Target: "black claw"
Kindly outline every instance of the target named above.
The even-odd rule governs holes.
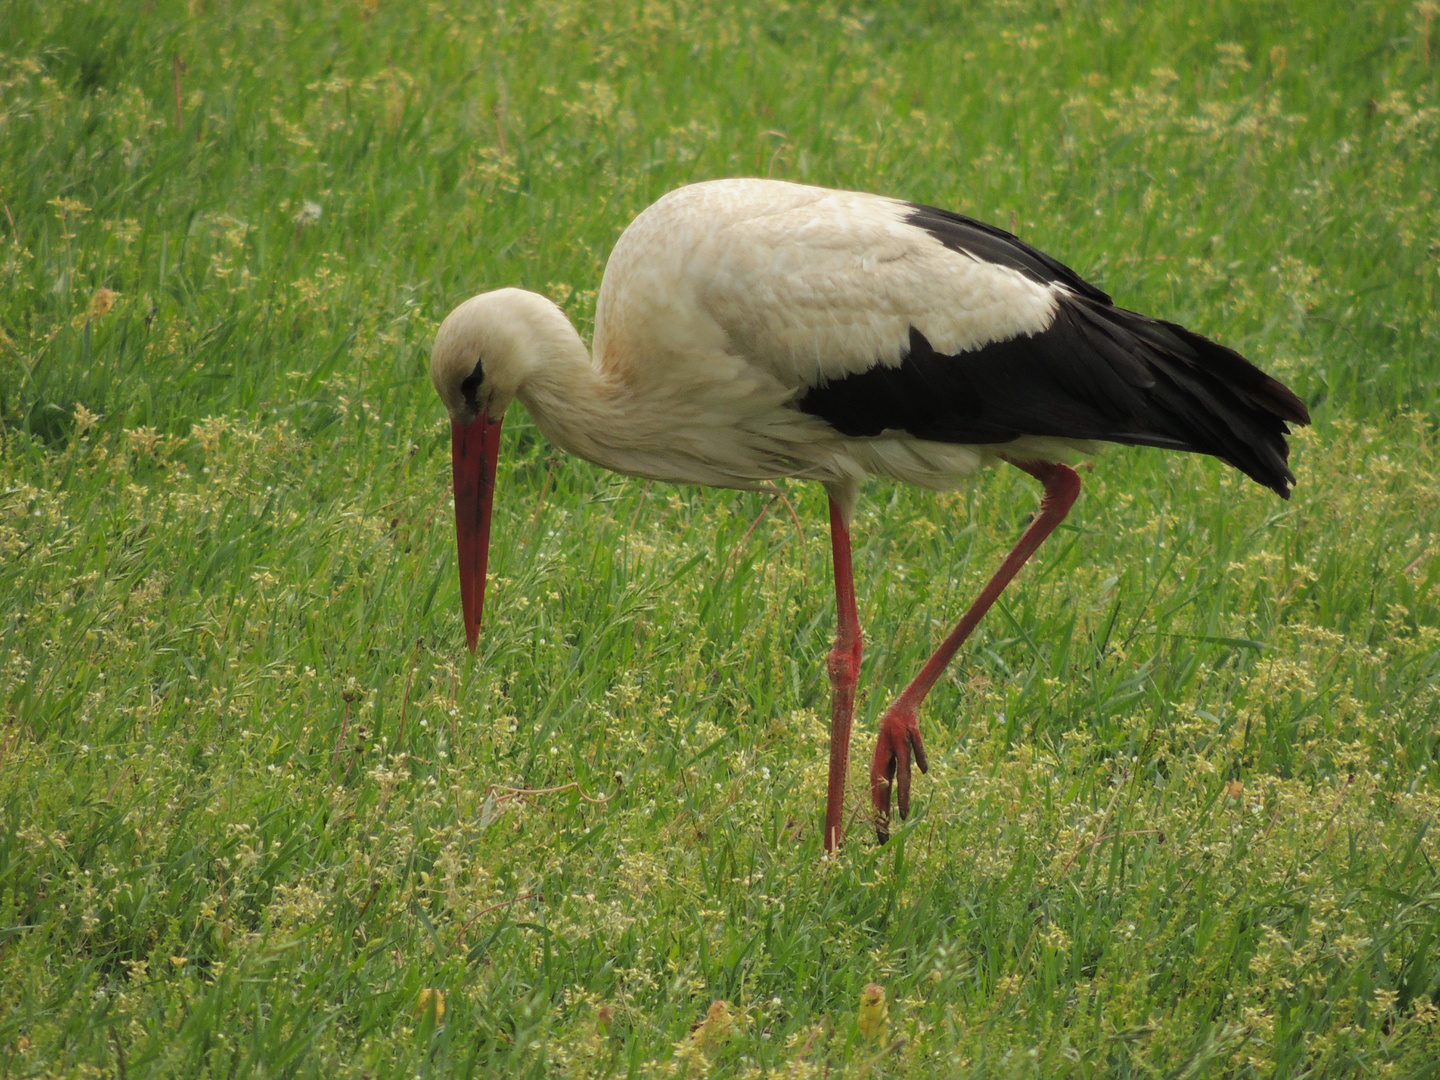
[[[912,745],[915,757],[915,761],[923,775],[928,773],[928,760],[923,746],[918,737],[912,738]]]

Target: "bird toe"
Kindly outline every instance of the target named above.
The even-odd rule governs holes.
[[[878,840],[882,843],[888,840],[890,813],[893,793],[900,818],[904,821],[909,815],[912,777],[912,761],[924,773],[928,771],[928,760],[915,716],[907,711],[891,709],[881,721],[870,772],[872,804]]]

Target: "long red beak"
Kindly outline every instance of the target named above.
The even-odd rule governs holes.
[[[492,502],[502,419],[490,420],[487,413],[483,413],[471,424],[452,423],[453,485],[463,614],[468,646],[473,655],[478,641],[486,581]]]

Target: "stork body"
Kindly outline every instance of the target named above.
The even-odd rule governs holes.
[[[871,797],[883,840],[894,784],[902,817],[908,810],[911,759],[927,767],[917,721],[920,702],[988,607],[1075,501],[1080,480],[1062,461],[1106,441],[1211,453],[1288,498],[1287,423],[1309,423],[1304,403],[1235,352],[1175,325],[1126,311],[1062,264],[999,229],[937,209],[877,196],[761,180],[721,180],[676,189],[643,212],[623,233],[609,260],[598,297],[593,356],[559,308],[537,294],[507,288],[474,297],[451,312],[436,335],[431,377],[453,421],[457,521],[467,633],[472,651],[478,635],[500,419],[516,397],[554,444],[615,471],[662,481],[755,489],[783,476],[820,481],[829,494],[838,618],[836,645],[828,658],[833,694],[825,847],[839,845],[852,716],[862,645],[854,597],[849,531],[860,481],[872,473],[935,489],[953,488],[986,465],[1005,459],[1036,476],[1045,487],[1040,513],[955,630],[883,717],[871,769]]]

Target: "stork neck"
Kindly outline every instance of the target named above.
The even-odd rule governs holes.
[[[518,389],[518,396],[546,438],[562,449],[607,466],[611,455],[605,452],[617,432],[623,431],[624,426],[615,386],[595,367],[583,342],[576,333],[570,343],[554,343],[543,359],[532,366]]]

